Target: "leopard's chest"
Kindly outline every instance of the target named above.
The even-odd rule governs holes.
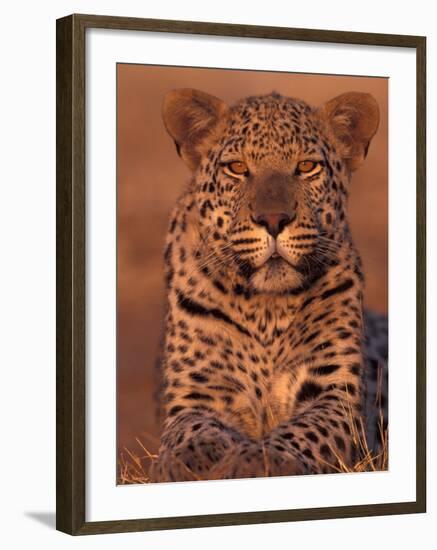
[[[269,360],[266,364],[249,363],[248,373],[243,376],[244,380],[245,391],[240,393],[234,403],[235,413],[239,419],[240,429],[250,436],[257,439],[268,433],[276,426],[290,418],[295,409],[296,397],[302,375],[300,368],[295,366],[293,362],[293,350],[284,345],[279,341],[268,354]],[[277,358],[277,353],[281,348],[285,350],[281,354],[280,358]],[[256,357],[256,347],[252,355]]]

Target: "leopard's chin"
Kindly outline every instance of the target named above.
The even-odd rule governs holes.
[[[256,291],[261,292],[275,294],[279,294],[294,290],[298,288],[302,285],[304,278],[300,272],[288,262],[279,255],[274,254],[260,267],[254,272],[251,278],[251,285]]]

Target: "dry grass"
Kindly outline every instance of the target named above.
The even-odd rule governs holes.
[[[150,479],[148,475],[148,471],[151,463],[158,455],[150,453],[143,443],[141,442],[139,438],[135,438],[137,443],[138,448],[135,450],[131,450],[125,447],[123,451],[120,454],[118,465],[118,476],[117,483],[121,485],[128,484],[141,484],[150,483]]]
[[[363,419],[360,419],[357,426],[354,421],[350,411],[346,411],[354,443],[359,452],[359,458],[352,467],[346,464],[336,452],[334,448],[330,448],[337,460],[336,464],[327,464],[334,472],[341,473],[345,473],[377,471],[384,471],[388,469],[388,436],[387,429],[384,429],[381,414],[379,423],[380,437],[382,444],[382,448],[380,453],[376,454],[372,453],[369,449],[367,441],[365,436]],[[137,447],[133,449],[124,448],[120,455],[118,466],[118,484],[122,485],[127,484],[143,484],[150,483],[150,479],[148,473],[151,462],[156,459],[158,455],[151,453],[140,439],[136,438]],[[197,477],[193,474],[193,480]]]
[[[345,473],[377,471],[384,471],[388,469],[388,431],[383,426],[383,419],[381,414],[379,424],[379,436],[382,443],[381,450],[378,454],[374,454],[369,448],[364,429],[364,423],[361,417],[357,426],[350,415],[349,420],[349,424],[351,427],[353,441],[358,451],[359,459],[351,466],[347,465],[332,446],[331,450],[336,459],[337,463],[333,464],[325,463],[336,472],[341,473]]]

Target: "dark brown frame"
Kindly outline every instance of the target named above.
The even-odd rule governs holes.
[[[57,202],[57,424],[57,529],[73,535],[276,522],[415,513],[426,512],[426,375],[425,356],[426,336],[425,332],[426,260],[425,252],[426,190],[426,37],[271,27],[86,15],[71,15],[57,21],[57,97]],[[417,396],[416,500],[411,502],[224,514],[95,522],[85,522],[85,292],[85,161],[85,32],[87,28],[99,28],[290,40],[412,48],[416,50],[417,72],[417,298]]]

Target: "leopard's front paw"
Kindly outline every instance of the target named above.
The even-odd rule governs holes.
[[[153,483],[176,481],[192,481],[201,479],[198,474],[194,471],[193,456],[186,453],[178,453],[178,455],[170,450],[161,451],[159,456],[151,465],[149,472],[150,481]]]
[[[309,472],[307,465],[297,456],[290,451],[276,448],[277,447],[270,446],[267,457],[268,463],[269,476],[273,477],[278,476],[291,476],[308,474]]]
[[[308,473],[304,464],[294,455],[289,451],[285,450],[281,450],[264,442],[255,442],[241,445],[237,451],[225,456],[210,472],[210,479],[231,479],[261,477],[288,476]]]

